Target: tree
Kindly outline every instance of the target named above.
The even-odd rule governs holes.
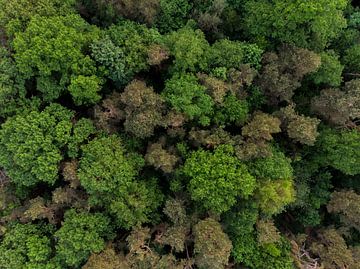
[[[259,179],[266,179],[277,180],[281,179],[286,180],[290,180],[294,178],[293,171],[291,164],[291,160],[285,156],[283,152],[274,149],[271,156],[263,158],[256,159],[249,163],[248,167],[251,174],[255,177]]]
[[[113,16],[118,17],[123,17],[141,22],[141,23],[145,23],[149,25],[153,24],[153,23],[158,12],[159,6],[159,0],[153,0],[149,1],[143,0],[139,1],[129,0],[122,0],[118,1],[114,0],[96,0],[97,8],[101,10],[102,9],[108,9]]]
[[[287,135],[295,141],[306,145],[313,146],[319,134],[317,130],[318,125],[320,124],[320,120],[316,118],[306,117],[307,116],[297,114],[297,113],[292,105],[280,109],[279,113],[275,113],[282,119],[283,124],[287,130]]]
[[[98,77],[94,75],[88,76],[79,75],[78,77],[70,79],[72,80],[68,89],[73,98],[75,104],[79,106],[82,105],[90,105],[95,104],[102,98],[98,93],[101,89],[102,80]]]
[[[286,205],[294,201],[295,197],[295,192],[292,180],[285,179],[280,179],[276,180],[270,180],[262,181],[259,185],[257,191],[255,192],[255,196],[258,202],[259,206],[262,212],[266,215],[272,215],[277,214],[283,211]]]
[[[320,85],[324,84],[333,87],[339,87],[342,81],[342,74],[344,67],[341,63],[339,59],[339,57],[334,51],[330,50],[331,51],[327,51],[320,53],[321,59],[321,64],[317,72],[315,73],[311,76],[315,84]]]
[[[164,109],[164,101],[162,97],[154,92],[153,88],[146,86],[145,82],[137,80],[134,80],[127,86],[121,96],[121,101],[125,106],[125,121],[124,125],[126,131],[131,133],[136,136],[142,138],[148,137],[152,135],[156,127],[164,125],[163,113]]]
[[[172,32],[170,31],[176,30],[184,26],[186,23],[189,12],[191,11],[192,5],[188,0],[159,0],[160,7],[160,11],[157,17],[156,21],[156,25],[160,32],[163,33]]]
[[[165,173],[170,173],[174,171],[174,168],[179,159],[178,156],[175,155],[163,148],[163,145],[160,143],[149,144],[145,158],[146,162],[158,169],[162,170]]]
[[[42,112],[33,111],[26,115],[18,115],[7,120],[2,126],[0,130],[0,165],[5,168],[15,184],[27,186],[32,186],[40,182],[45,182],[53,185],[58,178],[58,171],[60,162],[63,158],[63,151],[67,143],[70,141],[72,126],[71,120],[73,116],[73,112],[55,103],[45,108]]]
[[[6,269],[40,268],[48,268],[61,269],[60,265],[53,261],[52,257],[54,254],[54,250],[52,249],[50,236],[52,228],[49,226],[38,224],[40,225],[32,224],[14,224],[9,226],[0,244],[0,267]]]
[[[330,41],[338,36],[342,29],[346,27],[346,21],[343,16],[343,12],[349,2],[346,0],[336,0],[328,1],[324,0],[318,1],[314,0],[303,2],[298,0],[290,2],[283,0],[263,0],[259,1],[251,0],[246,2],[244,8],[245,12],[244,17],[244,23],[246,31],[250,37],[259,42],[265,43],[273,40],[279,43],[289,43],[301,47],[319,50],[320,51],[329,45]]]
[[[207,52],[209,49],[209,45],[202,31],[200,30],[193,30],[189,26],[182,28],[175,32],[172,32],[165,37],[165,41],[170,51],[170,55],[174,57],[173,64],[171,71],[174,73],[195,72],[201,70],[206,69],[207,65]]]
[[[322,265],[326,268],[332,269],[341,268],[341,267],[345,268],[353,265],[353,259],[351,251],[348,248],[344,239],[334,228],[327,228],[319,233],[320,240],[318,242],[314,242],[311,246],[311,251],[320,257]]]
[[[258,112],[254,113],[253,117],[249,123],[242,128],[242,135],[256,140],[259,139],[269,141],[273,139],[272,134],[273,133],[278,133],[281,131],[280,126],[280,120],[276,117],[261,112]]]
[[[135,74],[141,71],[147,70],[148,66],[147,60],[148,58],[148,53],[151,45],[161,43],[161,38],[159,33],[154,29],[148,29],[145,25],[141,25],[131,21],[123,21],[116,25],[112,25],[103,35],[101,39],[96,40],[91,44],[92,56],[105,70],[106,75],[120,86],[125,85],[130,82]]]
[[[120,139],[114,135],[109,137],[96,138],[86,145],[82,146],[82,156],[79,163],[78,177],[82,185],[90,196],[89,201],[91,206],[102,206],[115,217],[117,226],[128,228],[141,223],[149,221],[151,214],[161,203],[162,197],[158,190],[157,185],[155,180],[143,181],[136,181],[135,177],[138,173],[144,162],[142,158],[136,154],[130,154],[126,152]]]
[[[13,37],[16,33],[24,31],[28,23],[34,15],[38,15],[42,16],[47,17],[58,15],[66,15],[70,13],[74,13],[75,1],[73,0],[64,0],[66,1],[58,0],[41,0],[37,1],[25,0],[17,0],[9,2],[10,1],[2,0],[0,2],[0,22],[1,28],[5,28],[6,32],[8,36]]]
[[[360,117],[360,112],[359,108],[360,102],[360,79],[357,79],[346,82],[343,90],[333,89],[325,89],[321,91],[319,96],[315,96],[312,100],[311,105],[312,111],[316,113],[324,119],[330,123],[334,125],[344,125]]]
[[[205,151],[201,149],[193,152],[186,160],[184,165],[183,172],[190,180],[188,187],[193,200],[201,204],[205,208],[215,213],[221,213],[228,210],[235,204],[238,197],[247,197],[252,194],[255,187],[255,179],[249,173],[245,164],[241,163],[234,155],[234,147],[227,145],[223,145],[215,149],[214,152]]]
[[[25,79],[29,79],[34,76],[37,80],[37,90],[41,92],[44,100],[49,101],[56,99],[65,91],[66,87],[70,85],[69,90],[73,97],[76,103],[82,103],[90,98],[90,104],[100,99],[96,94],[99,89],[101,80],[95,77],[96,69],[95,62],[82,53],[98,35],[98,30],[94,27],[86,23],[80,16],[71,14],[66,16],[43,17],[36,15],[32,18],[26,30],[17,34],[13,42],[15,53],[14,55],[19,71]],[[82,96],[84,89],[84,85],[86,89],[86,95]],[[86,76],[90,76],[90,80]]]
[[[344,130],[325,129],[321,133],[319,138],[317,142],[317,147],[319,150],[319,155],[314,158],[322,165],[329,165],[339,170],[345,174],[350,175],[355,175],[360,173],[360,168],[357,164],[359,163],[360,157],[360,133],[356,129],[352,130]]]
[[[345,66],[345,70],[349,72],[351,72],[358,73],[360,69],[360,63],[358,59],[358,58],[360,54],[360,45],[358,44],[356,44],[346,49],[344,53],[343,60]]]
[[[210,121],[210,117],[213,113],[213,107],[214,103],[211,97],[206,94],[206,88],[198,83],[197,79],[194,75],[188,74],[184,74],[182,75],[176,75],[167,81],[166,80],[165,88],[163,92],[163,95],[166,101],[178,112],[184,113],[190,120],[197,119],[200,124],[204,126],[209,125]]]
[[[343,190],[339,191],[336,191],[331,194],[331,198],[328,204],[327,203],[327,208],[328,212],[332,213],[339,214],[343,223],[348,227],[352,227],[360,231],[360,222],[359,218],[360,208],[359,203],[360,199],[360,195],[356,194],[353,190]]]
[[[72,209],[65,212],[64,221],[60,229],[54,234],[57,239],[56,250],[57,257],[68,266],[77,267],[87,260],[92,252],[98,253],[105,248],[105,238],[111,237],[110,220],[105,215],[98,213],[77,212]]]
[[[320,56],[309,50],[292,46],[282,46],[278,54],[270,52],[264,54],[262,63],[263,67],[258,80],[258,84],[264,92],[269,98],[270,103],[276,103],[283,101],[290,102],[295,90],[301,86],[301,81],[303,77],[316,71],[320,65],[321,61]]]
[[[234,68],[236,69],[240,69],[242,64],[248,64],[254,68],[259,68],[261,65],[261,61],[263,50],[259,48],[256,44],[248,44],[243,42],[237,41],[233,41],[226,39],[222,39],[215,42],[208,51],[208,63],[209,67],[225,67],[228,69]]]
[[[197,223],[194,227],[194,237],[195,243],[194,247],[195,257],[195,263],[199,268],[220,269],[227,265],[232,247],[231,242],[228,237],[223,231],[220,224],[216,220],[208,218]]]

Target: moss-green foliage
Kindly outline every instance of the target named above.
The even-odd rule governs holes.
[[[33,111],[28,114],[22,115],[20,114],[7,120],[2,126],[0,133],[0,163],[7,171],[13,182],[20,185],[31,186],[41,182],[52,184],[58,179],[58,170],[60,161],[63,159],[63,152],[65,145],[70,141],[72,125],[71,120],[74,113],[59,105],[54,103],[41,112]]]
[[[185,74],[183,75],[176,75],[166,82],[165,89],[163,93],[165,100],[176,110],[183,113],[188,116],[190,120],[196,119],[200,124],[205,126],[210,124],[210,117],[213,113],[213,109],[214,103],[211,97],[205,92],[206,88],[198,83],[197,79],[194,75],[190,74]]]
[[[210,67],[222,67],[239,69],[242,64],[249,64],[255,68],[259,68],[263,51],[255,44],[249,44],[237,41],[232,41],[225,39],[221,39],[213,44],[209,50],[208,62]]]
[[[333,51],[327,51],[322,53],[321,54],[321,65],[317,72],[312,76],[313,80],[314,80],[315,84],[324,84],[333,87],[339,87],[342,81],[342,72],[344,68],[339,59],[339,56]]]
[[[95,62],[82,52],[89,46],[91,41],[97,38],[98,32],[96,28],[88,24],[78,15],[71,14],[65,16],[43,17],[36,15],[32,18],[26,30],[16,35],[13,45],[16,52],[14,56],[20,73],[26,79],[33,77],[37,77],[37,90],[41,92],[44,100],[51,101],[58,98],[65,90],[66,86],[73,82],[69,90],[73,95],[75,103],[82,103],[79,96],[84,89],[81,89],[80,85],[84,85],[84,76],[94,75],[96,72]],[[92,89],[87,89],[87,91],[94,92],[94,88],[99,87],[99,79],[92,79]],[[93,101],[100,100],[95,98]]]
[[[90,196],[90,204],[104,206],[116,219],[118,225],[127,228],[150,220],[150,215],[161,203],[162,197],[157,188],[156,180],[144,181],[136,181],[135,177],[138,173],[140,167],[144,165],[144,160],[140,156],[132,154],[128,154],[125,150],[120,139],[114,135],[109,137],[97,138],[82,147],[82,156],[79,165],[78,176],[81,184]]]
[[[186,24],[187,18],[191,10],[192,6],[191,1],[187,0],[159,0],[160,7],[160,11],[156,21],[156,25],[160,31],[160,32],[164,33],[179,29]]]
[[[291,165],[290,159],[285,156],[283,152],[274,149],[271,156],[264,158],[260,158],[255,160],[249,164],[249,170],[251,174],[257,178],[262,179],[269,179],[273,180],[282,179],[286,179],[291,180],[293,177],[293,169]]]
[[[279,243],[269,245],[265,247],[260,246],[256,241],[255,235],[253,233],[249,233],[238,237],[233,243],[233,255],[236,261],[245,265],[250,268],[263,269],[273,268],[276,269],[293,269],[294,265],[290,254],[291,248],[289,243],[286,239],[282,239]]]
[[[57,269],[61,267],[56,262],[51,259],[54,251],[52,248],[50,236],[51,228],[44,225],[28,224],[14,224],[9,226],[5,236],[2,239],[0,243],[0,267],[6,269],[18,269],[45,268],[43,269],[52,268]]]
[[[100,40],[96,40],[91,46],[94,59],[105,68],[105,72],[108,77],[120,85],[123,85],[129,82],[135,74],[148,68],[147,62],[149,46],[154,43],[161,42],[160,34],[154,29],[149,29],[143,25],[138,24],[130,21],[123,21],[116,25],[112,25],[103,35],[104,35]]]
[[[16,33],[24,30],[27,24],[33,16],[38,15],[43,16],[66,15],[75,12],[75,0],[41,0],[37,1],[25,0],[16,0],[12,1],[0,0],[0,25],[5,28],[8,35],[12,36]]]
[[[112,233],[109,218],[100,213],[96,213],[76,212],[74,209],[66,211],[63,224],[59,230],[55,232],[55,237],[58,239],[56,245],[56,252],[58,259],[68,266],[77,267],[89,257],[92,252],[98,253],[104,249],[105,245],[105,238],[110,238]]]
[[[342,29],[346,27],[346,21],[342,13],[348,2],[347,0],[313,0],[304,2],[300,0],[291,1],[281,0],[263,0],[259,1],[251,0],[245,3],[245,13],[244,22],[247,33],[255,40],[260,43],[267,44],[273,39],[279,42],[290,43],[294,44],[298,46],[321,50],[328,45],[331,40],[337,37]]]
[[[173,64],[172,68],[173,72],[194,72],[199,69],[205,69],[207,66],[207,52],[209,48],[209,45],[202,31],[193,29],[189,27],[184,27],[175,32],[171,32],[170,34],[166,36],[166,43],[170,50],[170,54],[174,57]]]
[[[317,144],[322,150],[321,154],[316,157],[322,165],[329,165],[339,170],[345,174],[351,175],[360,174],[360,168],[358,164],[360,160],[360,133],[356,130],[343,130],[339,131],[327,129],[321,133],[320,138]]]
[[[230,209],[230,207],[236,203],[237,197],[247,197],[252,194],[255,187],[255,179],[249,173],[245,164],[241,163],[234,155],[234,149],[230,146],[223,146],[218,148],[213,152],[201,150],[195,151],[191,155],[186,161],[183,169],[183,173],[190,178],[189,189],[192,199],[207,209],[216,213],[221,213]]]
[[[224,100],[223,104],[219,107],[215,113],[214,119],[215,123],[222,125],[229,125],[233,123],[238,124],[243,124],[246,120],[248,118],[249,108],[248,102],[245,100],[239,100],[235,95],[231,94],[228,94],[224,99]]]

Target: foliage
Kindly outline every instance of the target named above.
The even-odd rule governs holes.
[[[115,136],[96,138],[86,145],[82,146],[82,156],[79,164],[78,177],[82,185],[90,196],[90,204],[95,206],[100,205],[104,206],[116,219],[117,223],[122,227],[129,228],[134,225],[149,221],[149,215],[159,206],[162,197],[157,188],[155,179],[148,182],[142,181],[136,181],[135,177],[138,173],[139,168],[143,165],[143,160],[140,156],[132,154],[127,154],[120,139]]]
[[[219,223],[213,219],[209,218],[198,222],[194,227],[195,244],[194,248],[195,256],[195,262],[198,267],[201,268],[217,269],[224,268],[224,266],[228,264],[230,253],[232,246],[231,242],[227,236],[223,231]]]
[[[348,0],[334,0],[330,1],[322,0],[313,0],[305,2],[298,0],[290,2],[285,0],[264,0],[258,1],[250,0],[245,3],[245,14],[244,21],[246,30],[249,36],[259,42],[268,42],[272,40],[283,43],[289,43],[301,47],[320,50],[328,46],[330,41],[338,36],[341,30],[346,27],[346,21],[343,16],[342,12],[348,4]]]
[[[213,113],[213,101],[211,97],[205,93],[206,88],[198,83],[197,78],[193,75],[189,74],[185,74],[172,77],[171,79],[166,82],[165,89],[163,95],[166,101],[177,111],[183,113],[188,116],[190,120],[197,119],[200,124],[205,126],[210,124],[210,117]]]
[[[0,133],[0,162],[2,167],[4,167],[14,183],[19,185],[32,186],[40,182],[45,182],[52,185],[58,178],[58,170],[60,161],[63,159],[63,150],[70,139],[72,126],[70,119],[74,116],[72,112],[59,105],[54,103],[46,108],[41,112],[33,111],[26,115],[18,115],[7,120],[2,126]]]
[[[350,175],[360,174],[359,166],[358,166],[360,155],[360,133],[356,130],[341,130],[339,131],[331,129],[325,129],[321,134],[317,144],[317,146],[321,148],[321,154],[317,158],[320,163],[324,165],[329,165],[339,170],[345,174]]]
[[[48,236],[51,229],[42,225],[28,224],[14,224],[7,228],[9,228],[0,244],[0,249],[1,253],[0,258],[0,267],[6,269],[39,268],[60,268],[51,258],[53,254],[53,250],[51,245],[51,241]]]
[[[55,236],[59,239],[56,245],[57,255],[59,259],[69,266],[78,266],[88,258],[92,252],[97,253],[104,249],[105,245],[104,238],[109,236],[111,234],[110,221],[107,217],[100,213],[95,213],[77,212],[72,209],[66,212],[63,224],[59,230],[55,232]]]
[[[255,179],[249,173],[245,164],[241,163],[237,158],[233,156],[234,150],[230,145],[226,145],[217,147],[213,153],[202,150],[194,151],[186,161],[184,165],[183,171],[186,176],[190,178],[189,189],[193,200],[201,204],[207,209],[216,213],[221,213],[229,210],[231,206],[235,204],[238,196],[247,197],[253,192],[255,185]]]
[[[95,75],[96,70],[95,63],[88,56],[83,54],[83,50],[89,45],[91,41],[97,38],[97,29],[89,25],[78,15],[71,14],[66,16],[43,17],[36,15],[32,18],[26,30],[17,34],[13,42],[14,48],[16,52],[14,56],[20,73],[27,79],[33,77],[37,77],[38,81],[37,89],[41,92],[45,100],[50,101],[58,98],[62,93],[67,85],[71,85],[70,92],[75,94],[74,99],[79,103],[79,85],[81,79],[84,84],[84,77],[81,77],[71,81],[72,76],[88,76]],[[92,83],[99,79],[92,78]],[[76,82],[73,86],[71,82]],[[94,92],[94,83],[92,89]]]

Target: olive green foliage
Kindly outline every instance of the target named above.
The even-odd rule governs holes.
[[[303,47],[320,50],[328,46],[330,41],[338,36],[341,30],[346,27],[346,21],[343,16],[342,12],[348,4],[348,0],[313,0],[304,2],[300,0],[296,0],[291,2],[284,0],[263,0],[259,1],[252,0],[245,2],[245,14],[244,21],[246,30],[249,36],[258,42],[267,44],[273,39],[278,42],[288,43]]]
[[[324,84],[333,87],[339,87],[342,81],[342,74],[344,67],[341,63],[339,59],[339,56],[333,51],[327,51],[320,54],[321,58],[321,64],[317,72],[312,75],[315,84]]]
[[[106,73],[108,77],[120,85],[124,85],[130,81],[135,74],[148,68],[147,62],[149,46],[154,43],[161,42],[160,34],[154,29],[149,29],[143,25],[138,24],[130,21],[123,21],[116,25],[112,25],[104,34],[104,37],[94,42],[91,46],[94,59],[106,69]]]
[[[255,160],[249,164],[249,170],[251,174],[257,178],[275,180],[279,179],[290,180],[293,178],[293,170],[290,159],[285,156],[283,152],[274,150],[271,156],[264,158],[260,158]]]
[[[316,242],[311,245],[311,251],[318,255],[322,259],[322,264],[325,268],[334,269],[344,267],[349,267],[355,265],[353,259],[351,250],[349,250],[344,239],[334,228],[329,228],[323,231],[322,231],[320,235],[322,239],[320,242]]]
[[[187,18],[189,14],[192,7],[190,0],[159,0],[160,8],[160,12],[158,16],[157,15],[156,25],[160,31],[160,32],[164,33],[179,29],[186,24]]]
[[[90,99],[92,103],[100,98],[95,96],[100,84],[100,80],[92,76],[91,82],[83,76],[90,76],[96,73],[95,63],[87,56],[83,54],[83,50],[87,48],[92,40],[96,39],[98,35],[95,27],[89,25],[78,15],[71,14],[66,16],[42,17],[37,15],[32,18],[28,26],[24,32],[17,34],[13,42],[14,48],[16,52],[14,56],[20,73],[26,79],[33,77],[37,77],[37,90],[41,92],[44,100],[51,101],[58,98],[64,91],[66,86],[70,84],[69,92],[73,95],[75,103],[81,103],[85,100]],[[84,87],[86,87],[85,97],[83,95]],[[88,90],[89,82],[91,86]]]
[[[289,242],[286,241],[286,239],[282,239],[279,244],[272,244],[265,247],[260,246],[257,242],[255,235],[250,233],[242,236],[233,242],[233,255],[236,261],[245,265],[250,268],[265,269],[271,268],[278,269],[293,269],[294,267],[293,261],[290,254],[291,248]]]
[[[51,258],[54,252],[52,248],[50,236],[51,228],[45,227],[43,225],[29,224],[14,224],[9,227],[5,235],[2,239],[0,245],[0,267],[6,269],[41,268],[60,268]]]
[[[78,175],[81,184],[90,196],[90,204],[95,206],[100,205],[105,207],[107,211],[115,217],[118,224],[125,228],[129,228],[134,225],[149,221],[150,214],[161,204],[162,197],[157,188],[156,180],[144,181],[137,181],[135,178],[144,162],[140,156],[133,154],[128,154],[125,150],[120,139],[115,136],[109,137],[97,138],[82,147],[82,156],[79,164]]]
[[[319,140],[317,144],[321,149],[321,154],[317,157],[319,162],[324,165],[329,165],[339,170],[345,174],[350,175],[360,174],[360,168],[358,164],[360,160],[360,133],[356,130],[343,130],[339,131],[331,129],[326,129],[320,134]]]
[[[58,170],[60,161],[63,159],[64,155],[62,151],[70,140],[72,127],[71,119],[74,113],[59,105],[54,103],[41,112],[33,111],[28,114],[22,115],[20,114],[7,120],[2,126],[0,133],[0,163],[7,171],[13,182],[20,185],[31,186],[41,182],[52,184],[58,179]]]
[[[225,145],[219,147],[212,152],[202,150],[194,151],[184,164],[183,173],[190,178],[189,186],[189,190],[191,194],[191,198],[207,209],[216,213],[221,213],[227,211],[236,203],[237,197],[247,197],[252,194],[255,187],[255,179],[249,173],[245,164],[241,163],[234,155],[234,150],[231,146]]]
[[[58,240],[56,244],[57,257],[68,266],[77,267],[89,257],[92,252],[98,253],[105,248],[105,237],[110,237],[111,234],[110,221],[107,217],[100,213],[95,213],[77,212],[72,209],[65,213],[64,221],[62,226],[59,230],[55,232],[55,235]]]
[[[213,107],[214,103],[212,99],[206,92],[206,88],[198,83],[197,78],[193,75],[189,74],[185,74],[180,76],[175,76],[166,82],[165,89],[163,95],[166,101],[177,111],[185,114],[191,120],[196,119],[200,124],[205,126],[210,124],[210,117],[213,113]]]
[[[223,231],[220,224],[213,219],[209,218],[198,222],[194,227],[195,244],[194,248],[195,256],[195,263],[199,268],[220,269],[227,265],[231,250],[232,246],[231,242],[228,237]]]
[[[209,50],[208,62],[210,67],[222,67],[239,69],[242,64],[250,64],[251,67],[258,68],[260,67],[261,59],[263,50],[259,48],[256,44],[249,44],[241,42],[236,41],[232,41],[225,39],[221,39],[213,44]]]
[[[41,0],[37,1],[25,0],[20,0],[10,1],[2,0],[0,3],[0,25],[5,28],[8,35],[13,37],[15,33],[23,31],[26,27],[31,18],[36,15],[45,16],[66,15],[75,11],[75,0]]]
[[[210,46],[205,38],[204,34],[199,30],[195,30],[189,27],[184,27],[175,32],[172,32],[167,36],[165,41],[170,51],[170,55],[174,57],[172,70],[175,72],[193,72],[199,69],[205,69],[207,66],[207,52]]]
[[[295,196],[295,192],[292,180],[285,179],[287,180],[279,179],[277,180],[268,180],[264,181],[259,185],[258,189],[255,194],[259,203],[259,207],[264,214],[269,215],[277,214],[281,212],[285,209],[285,206],[294,201]]]
[[[78,77],[71,79],[71,83],[68,89],[70,93],[73,97],[74,103],[77,105],[87,105],[96,104],[101,98],[101,97],[98,93],[101,89],[101,79],[94,75],[90,76],[86,76],[80,75]]]

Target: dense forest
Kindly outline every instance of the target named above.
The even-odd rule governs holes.
[[[344,0],[0,0],[0,269],[327,269],[360,269],[360,9],[354,1]]]

